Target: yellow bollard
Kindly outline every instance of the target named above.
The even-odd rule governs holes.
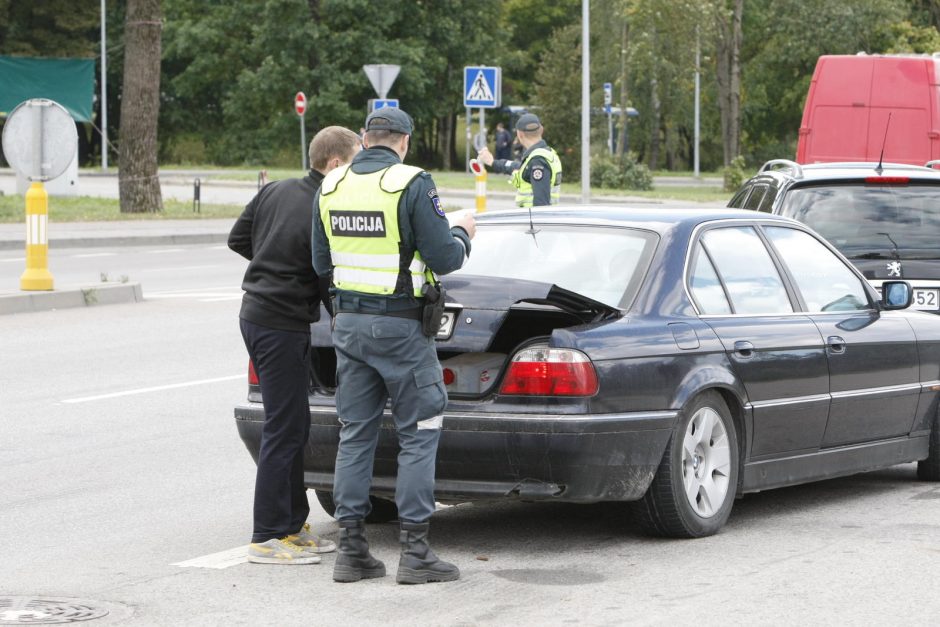
[[[486,211],[486,183],[487,173],[483,164],[477,159],[470,160],[470,167],[475,176],[476,206],[476,213],[482,213]]]
[[[26,268],[20,279],[20,289],[36,291],[45,290],[53,290],[53,277],[48,269],[48,237],[47,233],[48,211],[48,194],[42,182],[33,182],[25,196],[26,204],[25,215],[27,231],[26,250]]]

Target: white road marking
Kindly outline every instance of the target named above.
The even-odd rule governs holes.
[[[211,246],[206,248],[206,250],[230,250],[228,246],[226,245],[218,245],[216,246]]]
[[[191,381],[181,383],[135,389],[112,393],[93,396],[68,399],[60,401],[64,403],[73,404],[126,396],[186,387],[232,380],[239,379],[245,379],[247,382],[247,374],[239,374],[230,376]]]
[[[206,303],[227,301],[240,300],[242,299],[242,294],[237,294],[223,297],[205,298],[201,298],[199,302],[206,302]]]
[[[176,563],[169,565],[181,567],[196,567],[218,569],[223,569],[243,563],[247,563],[247,556],[248,546],[244,545],[228,550],[219,552]]]
[[[0,262],[25,262],[25,257],[21,257],[21,258],[0,259]]]
[[[156,268],[152,268],[141,270],[140,273],[157,272],[167,272],[184,271],[200,269],[214,268],[221,267],[221,264],[212,264],[208,265],[202,265],[178,267]]]
[[[71,255],[72,258],[90,258],[101,257],[116,256],[118,253],[110,252],[102,252],[98,253],[79,254]]]
[[[180,248],[175,248],[171,249],[161,249],[157,250],[145,251],[149,254],[167,254],[172,253],[183,252],[184,249]]]

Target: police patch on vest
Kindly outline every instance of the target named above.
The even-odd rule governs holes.
[[[543,178],[544,172],[541,168],[536,168],[538,169],[533,169],[531,175],[534,180],[540,180]]]
[[[329,211],[331,234],[335,236],[358,237],[385,237],[386,233],[383,211]]]

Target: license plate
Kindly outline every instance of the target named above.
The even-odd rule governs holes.
[[[456,318],[456,311],[451,311],[445,310],[442,315],[441,327],[436,336],[437,339],[448,339],[453,331]]]
[[[912,301],[910,309],[934,311],[940,310],[940,289],[934,289],[914,288]]]

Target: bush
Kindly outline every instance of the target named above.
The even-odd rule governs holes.
[[[207,163],[207,152],[205,143],[201,137],[195,134],[181,134],[171,138],[165,147],[161,162],[182,165],[199,165]]]
[[[651,190],[653,186],[653,178],[648,168],[643,164],[637,163],[635,155],[628,153],[620,157],[605,154],[593,157],[591,165],[591,185],[594,187],[610,189]]]
[[[723,168],[723,189],[727,192],[734,192],[738,190],[749,176],[745,169],[746,167],[745,159],[741,154],[731,159],[731,163]]]

